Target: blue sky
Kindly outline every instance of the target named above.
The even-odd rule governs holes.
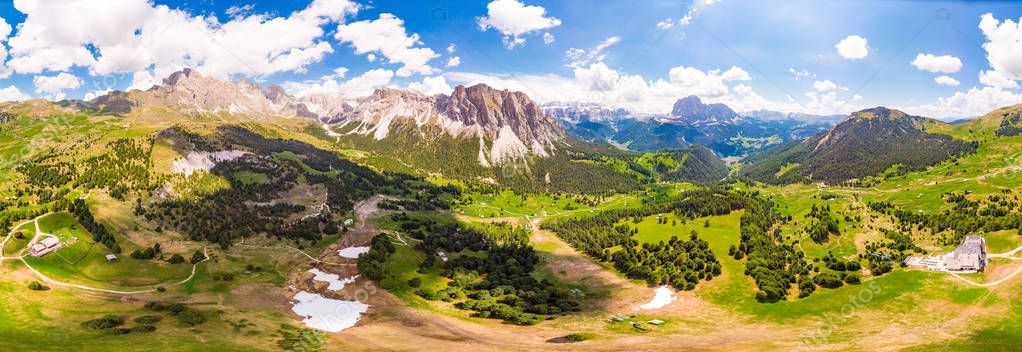
[[[0,22],[0,60],[0,100],[32,98],[90,98],[107,90],[146,89],[170,72],[188,66],[221,78],[248,77],[263,83],[280,84],[293,93],[363,95],[380,86],[404,87],[430,94],[447,92],[453,85],[481,83],[525,92],[538,101],[587,101],[653,113],[668,111],[673,100],[689,94],[730,105],[740,111],[767,109],[821,113],[843,113],[879,105],[904,109],[911,113],[943,118],[979,115],[999,106],[1022,103],[1016,80],[1022,79],[1022,30],[1018,25],[1022,8],[1010,2],[848,1],[584,1],[580,0],[410,1],[310,0],[245,2],[210,0],[169,1],[19,0],[0,3],[0,17],[13,28],[8,35]],[[934,59],[915,61],[919,54],[932,54]],[[983,15],[988,14],[986,30],[979,28]],[[844,54],[835,46],[844,41]]]

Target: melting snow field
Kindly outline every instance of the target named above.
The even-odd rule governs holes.
[[[230,151],[206,152],[191,152],[185,157],[174,160],[172,166],[175,173],[182,173],[188,176],[197,171],[210,171],[217,163],[236,159],[250,152],[235,150]]]
[[[340,279],[339,275],[335,274],[328,273],[321,271],[316,268],[312,268],[307,272],[312,273],[316,276],[313,279],[317,281],[328,282],[329,284],[328,289],[335,291],[338,291],[342,289],[348,284],[353,283],[358,276],[358,275],[348,278]]]
[[[297,314],[304,317],[303,323],[308,327],[329,332],[338,332],[354,326],[360,318],[368,309],[369,305],[356,301],[344,301],[325,298],[318,294],[302,291],[294,296],[295,303],[291,310]]]
[[[666,286],[662,286],[655,289],[655,296],[650,302],[643,305],[638,308],[645,309],[658,309],[663,307],[677,299],[673,294],[673,292]]]
[[[367,253],[370,249],[370,247],[362,246],[364,247],[349,247],[339,250],[338,253],[341,257],[348,258],[358,258],[362,254]]]

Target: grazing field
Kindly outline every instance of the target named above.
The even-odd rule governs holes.
[[[728,246],[738,244],[739,221],[744,211],[735,211],[728,215],[701,217],[693,219],[677,219],[671,214],[662,214],[666,219],[666,223],[660,224],[656,215],[643,218],[641,222],[623,221],[618,224],[626,224],[638,229],[638,233],[632,237],[641,243],[656,243],[662,241],[667,242],[672,236],[681,239],[687,239],[693,231],[697,233],[699,237],[710,242],[711,249],[717,257],[726,256]]]
[[[67,213],[55,213],[38,219],[41,232],[56,236],[62,244],[61,248],[42,257],[26,257],[25,260],[34,268],[50,278],[68,282],[108,288],[154,288],[155,285],[166,284],[185,279],[191,271],[191,267],[188,263],[171,264],[159,259],[141,260],[132,258],[125,253],[117,254],[118,259],[110,261],[105,256],[113,253],[102,244],[93,242],[89,233],[85,230]],[[173,253],[164,253],[168,258]],[[191,253],[179,253],[186,256]]]
[[[456,210],[459,214],[470,217],[483,218],[523,217],[538,218],[564,216],[590,212],[599,209],[629,208],[629,201],[633,207],[638,205],[638,198],[628,195],[618,195],[600,198],[593,196],[562,196],[542,194],[520,194],[510,191],[504,191],[495,195],[485,194],[468,194],[469,203]]]

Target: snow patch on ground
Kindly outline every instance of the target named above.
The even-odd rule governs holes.
[[[362,254],[367,253],[370,249],[370,247],[364,246],[358,247],[349,247],[339,250],[338,249],[338,253],[341,257],[348,258],[358,258]]]
[[[249,154],[249,152],[237,150],[231,150],[229,151],[205,152],[198,152],[194,151],[189,153],[186,157],[177,159],[172,162],[172,167],[175,173],[184,174],[188,176],[197,171],[210,171],[217,163],[236,159],[244,155]]]
[[[305,318],[303,322],[307,327],[330,332],[338,332],[354,326],[363,314],[367,312],[369,305],[356,301],[345,301],[326,298],[318,294],[302,291],[294,296],[292,311],[296,314]]]
[[[677,299],[673,294],[672,290],[666,286],[661,286],[655,289],[655,294],[653,299],[649,302],[645,304],[640,306],[639,308],[648,310],[649,309],[658,309],[663,307]]]
[[[328,289],[335,291],[338,291],[342,289],[348,284],[353,283],[358,276],[358,275],[348,278],[340,279],[339,275],[325,272],[321,271],[316,268],[314,268],[307,271],[315,275],[313,280],[317,281],[328,282],[329,284]]]

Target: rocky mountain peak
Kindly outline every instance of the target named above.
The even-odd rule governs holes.
[[[672,108],[671,117],[678,122],[696,125],[700,124],[723,123],[732,123],[740,116],[728,106],[719,103],[709,104],[705,104],[696,96],[689,96],[684,98],[677,100]]]
[[[480,142],[479,162],[485,166],[530,155],[548,156],[565,137],[563,129],[553,118],[543,113],[542,109],[524,93],[496,89],[479,83],[471,87],[457,86],[450,95],[441,94],[429,96],[413,91],[389,88],[377,89],[371,96],[359,99],[352,109],[327,122],[337,128],[346,132],[373,136],[377,141],[387,138],[398,125],[414,126],[419,133],[431,133],[424,126],[435,126],[448,135],[457,138],[477,138]]]
[[[849,120],[859,120],[880,119],[897,120],[912,117],[899,110],[886,108],[887,107],[874,107],[876,108],[867,109],[851,113],[849,116]]]
[[[184,81],[189,80],[196,79],[196,80],[204,78],[198,71],[191,68],[185,68],[185,69],[175,72],[166,78],[163,79],[163,86],[175,86]]]

